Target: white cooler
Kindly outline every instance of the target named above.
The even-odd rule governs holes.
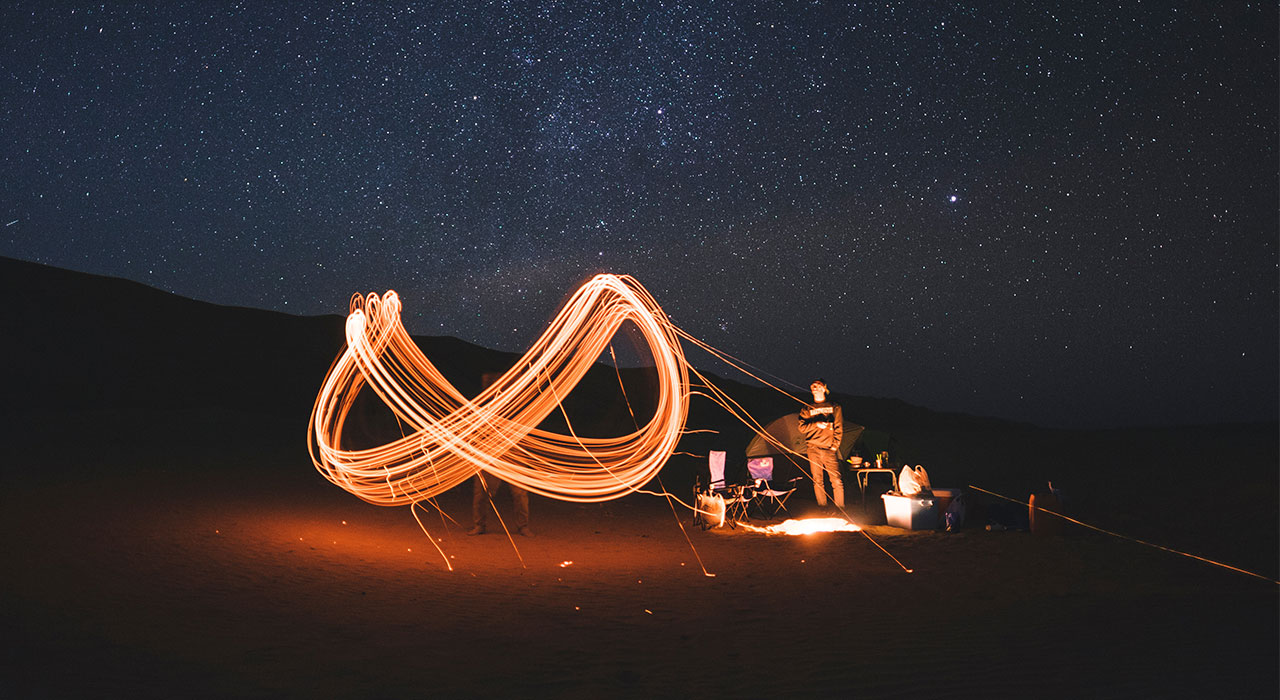
[[[931,496],[907,496],[894,492],[889,492],[882,495],[885,505],[886,520],[888,525],[911,530],[929,530],[936,529],[938,525],[938,512],[937,501]]]

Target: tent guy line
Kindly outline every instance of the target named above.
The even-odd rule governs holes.
[[[1250,576],[1279,585],[1280,581],[1263,575],[1200,556],[1104,529],[1078,520],[1052,510],[1033,505],[1027,502],[1005,496],[973,485],[968,486],[973,489],[1001,499],[1032,508],[1045,513],[1059,517],[1071,522],[1107,535],[1134,542],[1163,551],[1183,556]]]

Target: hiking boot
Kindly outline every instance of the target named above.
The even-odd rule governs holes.
[[[486,528],[482,526],[476,526],[466,532],[466,535],[471,536],[483,535],[487,532]]]
[[[534,535],[530,528],[528,526],[517,528],[516,534],[525,537],[533,537]]]

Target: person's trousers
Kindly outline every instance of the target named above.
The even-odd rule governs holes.
[[[506,485],[511,494],[515,519],[514,526],[517,531],[529,525],[529,505],[528,492],[517,485],[505,482],[492,475],[483,475],[477,474],[473,479],[473,525],[482,529],[487,528],[487,520],[491,503],[495,509],[497,504],[492,499],[502,485]]]
[[[842,479],[840,474],[837,451],[823,448],[808,448],[807,453],[817,504],[821,507],[825,507],[827,503],[826,492],[824,486],[824,473],[830,476],[831,485],[834,503],[837,507],[843,509],[845,504]]]

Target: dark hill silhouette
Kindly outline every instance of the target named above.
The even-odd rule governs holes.
[[[220,407],[259,412],[306,410],[307,374],[323,373],[342,344],[342,320],[337,317],[304,318],[246,308],[225,307],[179,297],[130,281],[75,272],[3,258],[0,262],[0,289],[10,302],[4,306],[3,321],[10,334],[10,365],[21,368],[10,380],[9,390],[19,407],[44,411],[106,410],[173,410]]]
[[[0,257],[0,290],[9,301],[0,314],[8,339],[9,366],[15,370],[8,380],[9,409],[26,411],[223,409],[266,414],[305,416],[327,368],[343,347],[343,318],[336,316],[304,317],[249,308],[223,306],[185,298],[137,283]],[[880,430],[1007,428],[1008,422],[932,411],[897,400],[839,395],[849,414]],[[415,336],[415,340],[431,360],[465,394],[477,393],[481,373],[507,369],[519,355],[484,348],[447,336]],[[611,406],[621,400],[614,369],[599,364],[567,402],[606,424],[630,421],[625,404]],[[772,390],[716,378],[712,379],[763,421],[794,409],[796,403]],[[630,400],[642,406],[649,405],[651,390],[643,369],[623,369]],[[714,428],[728,425],[710,415],[699,416]]]

